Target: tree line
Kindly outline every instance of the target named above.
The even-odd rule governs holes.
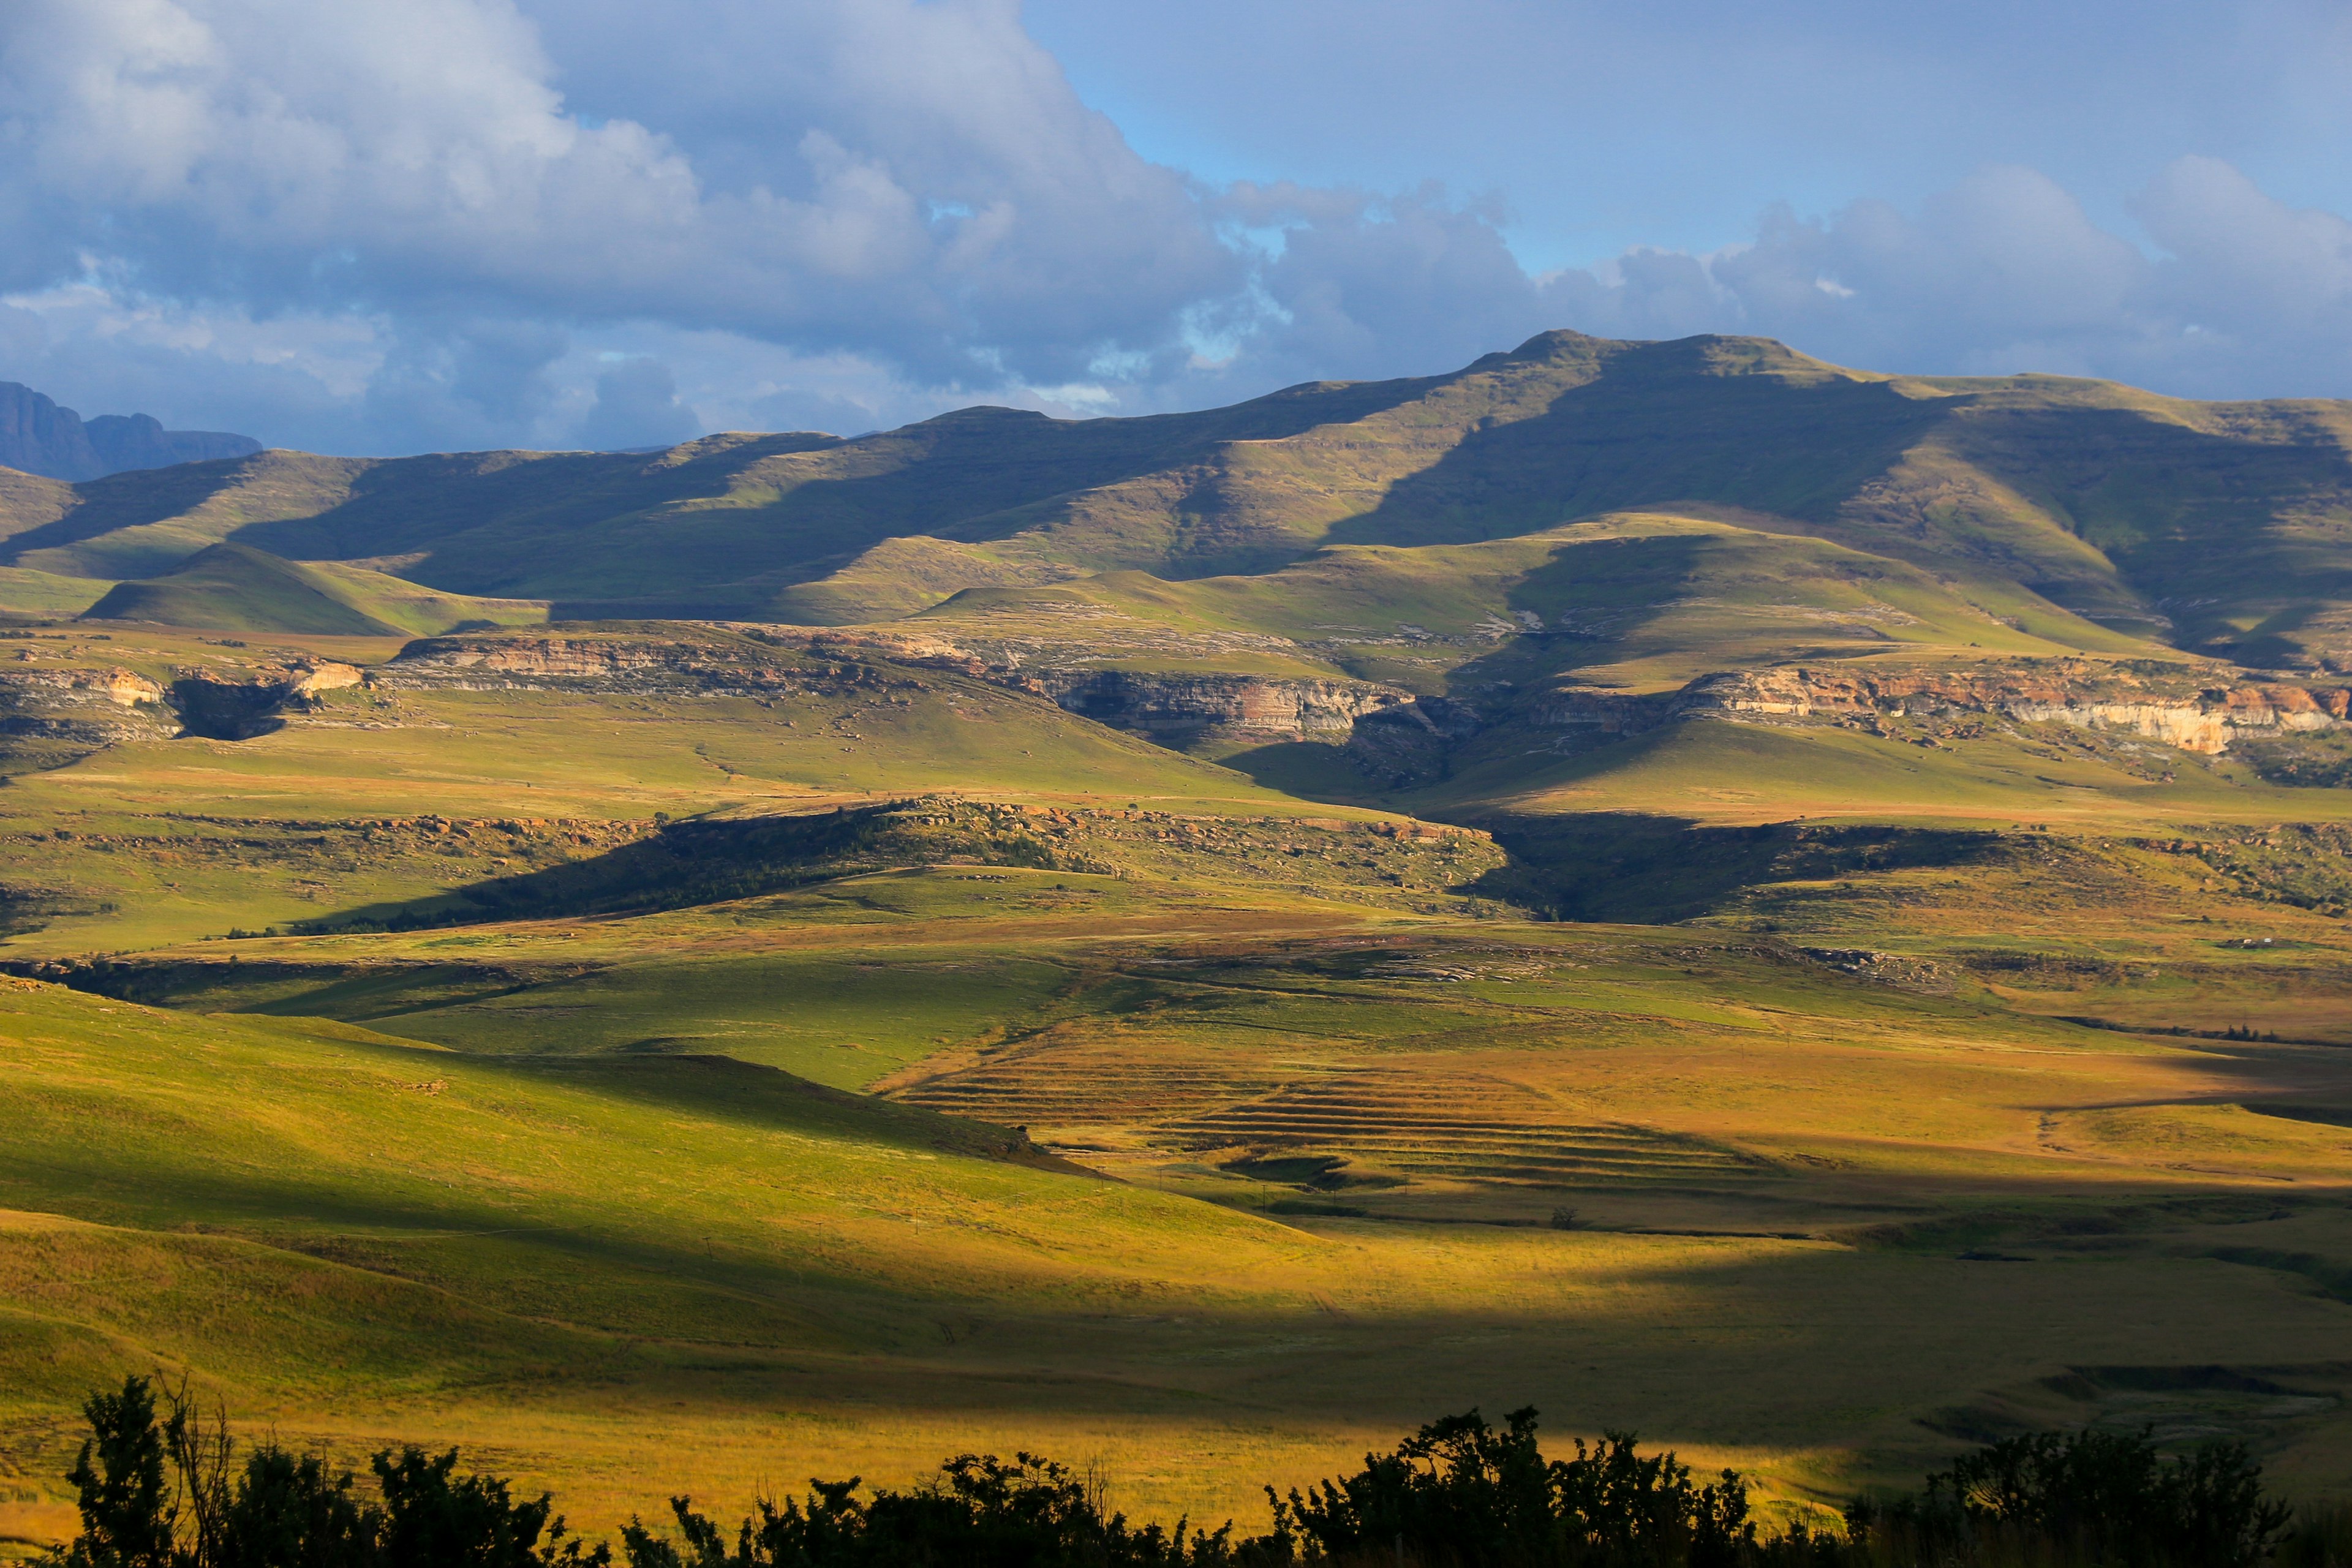
[[[1747,1482],[1734,1470],[1701,1482],[1671,1452],[1643,1453],[1633,1435],[1613,1432],[1555,1458],[1540,1451],[1534,1409],[1513,1411],[1498,1427],[1474,1411],[1433,1422],[1351,1473],[1283,1493],[1265,1488],[1273,1521],[1264,1535],[1131,1521],[1107,1507],[1100,1485],[1042,1457],[959,1455],[912,1489],[860,1490],[860,1480],[814,1481],[804,1497],[762,1500],[730,1531],[678,1496],[657,1525],[633,1517],[617,1543],[590,1543],[569,1531],[549,1495],[519,1498],[506,1479],[460,1470],[457,1450],[384,1449],[371,1459],[372,1481],[270,1441],[241,1447],[220,1416],[206,1420],[186,1394],[135,1375],[85,1402],[89,1433],[67,1479],[76,1489],[80,1532],[48,1555],[55,1568],[2352,1568],[2352,1509],[2290,1516],[2242,1445],[2223,1440],[2168,1455],[2144,1433],[2041,1434],[1994,1443],[1927,1477],[1917,1491],[1855,1500],[1839,1525],[1765,1530],[1751,1514]]]

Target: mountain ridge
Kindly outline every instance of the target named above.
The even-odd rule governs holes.
[[[67,482],[89,480],[121,472],[152,469],[192,462],[249,456],[263,450],[261,443],[245,436],[223,432],[167,430],[152,415],[102,416],[85,421],[75,412],[21,383],[0,382],[0,466]]]
[[[148,577],[224,539],[299,561],[414,557],[404,573],[446,593],[550,599],[559,617],[675,616],[854,625],[919,613],[964,588],[1050,584],[1129,569],[1175,581],[1264,574],[1331,548],[1454,546],[1537,533],[1580,519],[1635,509],[1723,518],[1778,534],[1809,536],[1930,573],[2002,616],[2025,600],[2200,655],[2308,668],[2352,668],[2352,405],[2305,401],[2196,405],[2112,384],[2050,376],[1916,378],[1835,367],[1765,339],[1706,336],[1660,342],[1617,342],[1561,330],[1443,375],[1370,383],[1309,382],[1234,405],[1192,413],[1066,421],[1026,411],[975,406],[870,437],[717,434],[656,455],[504,452],[367,460],[273,452],[68,487],[0,484],[0,563],[68,576]]]

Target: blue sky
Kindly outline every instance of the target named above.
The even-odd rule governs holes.
[[[133,411],[329,452],[648,444],[720,428],[873,429],[982,400],[1083,416],[1208,405],[1310,378],[1431,374],[1556,325],[1626,337],[1759,331],[1842,363],[1927,374],[2093,374],[2194,397],[2352,395],[2352,6],[2338,3],[1616,4],[1391,0],[701,0],[689,10],[604,0],[16,0],[0,20],[0,378],[26,381],[88,414]]]
[[[2074,191],[2101,222],[2129,231],[2127,197],[2183,153],[2227,159],[2286,202],[2352,210],[2352,34],[2343,5],[2125,4],[2111,0],[1845,3],[1600,5],[1473,0],[1441,5],[1376,0],[1195,0],[1181,8],[1105,0],[1032,0],[1028,30],[1062,62],[1082,99],[1117,121],[1139,153],[1213,181],[1284,179],[1393,191],[1437,179],[1464,193],[1501,192],[1511,205],[1513,250],[1532,268],[1592,265],[1636,245],[1706,250],[1750,237],[1755,214],[1775,201],[1820,214],[1866,195],[1912,205],[1989,163],[2025,163]]]

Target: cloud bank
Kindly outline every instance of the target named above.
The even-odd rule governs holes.
[[[2226,162],[2180,156],[2129,203],[2137,237],[2104,229],[2064,188],[2028,166],[1986,167],[1911,210],[1864,200],[1822,216],[1764,212],[1742,241],[1706,255],[1637,248],[1594,268],[1531,275],[1510,252],[1507,208],[1428,188],[1394,192],[1243,183],[1214,187],[1140,157],[1024,30],[1013,0],[709,0],[690,16],[615,0],[518,5],[506,0],[18,0],[0,24],[0,370],[88,411],[129,410],[324,450],[383,452],[500,445],[648,446],[718,427],[870,428],[982,399],[1083,414],[1202,405],[1306,379],[1433,373],[1556,325],[1626,337],[1759,331],[1839,363],[1920,373],[2042,371],[2115,377],[2190,396],[2352,395],[2352,223],[2277,202]]]

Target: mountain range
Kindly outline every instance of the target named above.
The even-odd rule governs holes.
[[[19,383],[0,382],[0,466],[56,479],[77,482],[127,471],[153,469],[191,462],[247,457],[262,451],[261,443],[245,436],[218,432],[167,430],[151,415],[104,416],[85,421],[73,410]]]
[[[295,559],[362,562],[447,593],[552,601],[559,616],[677,616],[849,624],[916,614],[966,588],[1047,584],[1131,569],[1171,582],[1260,574],[1349,548],[1432,549],[1528,536],[1606,511],[1663,510],[1781,537],[1809,538],[1921,573],[1999,617],[2062,616],[2254,666],[2322,669],[2352,662],[2352,405],[2322,402],[2190,403],[2100,382],[2046,376],[1931,379],[1843,370],[1758,338],[1626,343],[1555,331],[1446,375],[1370,384],[1310,383],[1231,407],[1150,417],[1070,421],[982,406],[868,437],[719,434],[655,455],[500,452],[366,460],[270,450],[74,483],[0,475],[0,563],[50,574],[110,580],[152,575],[222,540]]]
[[[2082,379],[1924,379],[1839,369],[1755,338],[1628,343],[1554,331],[1440,377],[1297,386],[1226,409],[1080,422],[977,407],[872,437],[720,434],[654,454],[498,452],[373,459],[258,451],[71,481],[0,468],[0,1543],[68,1535],[72,1413],[152,1368],[310,1452],[363,1454],[398,1436],[483,1451],[608,1534],[660,1495],[750,1499],[772,1474],[906,1479],[942,1450],[1099,1457],[1135,1517],[1255,1520],[1265,1475],[1305,1479],[1444,1410],[1542,1408],[1549,1432],[1642,1429],[1798,1519],[1992,1436],[2045,1430],[2241,1436],[2305,1496],[2352,1489],[2352,404],[2194,404]]]

